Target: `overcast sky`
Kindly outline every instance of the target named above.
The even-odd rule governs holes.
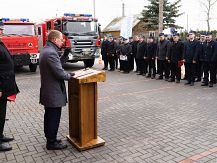
[[[19,18],[29,18],[34,21],[38,21],[54,17],[57,15],[60,16],[64,13],[68,12],[73,13],[93,13],[93,0],[38,0],[34,1],[26,0],[1,0],[0,17]],[[135,14],[140,14],[145,4],[147,6],[147,0],[95,0],[96,4],[96,16],[101,24],[103,28],[114,18],[122,15],[122,3],[125,2],[125,11],[126,15]],[[182,0],[182,6],[180,11],[185,13],[177,19],[178,25],[183,26],[186,30],[187,26],[187,16],[188,14],[189,26],[188,24],[189,29],[195,29],[193,30],[202,29],[206,29],[207,27],[205,20],[204,14],[202,11],[202,6],[199,0]],[[211,25],[211,29],[217,29],[217,18],[215,15]],[[208,1],[206,0],[200,0],[202,1]],[[168,0],[171,1],[176,1],[174,0]]]

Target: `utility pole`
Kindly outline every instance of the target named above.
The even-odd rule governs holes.
[[[125,15],[125,5],[123,1],[122,6],[122,17],[126,16]]]
[[[96,16],[96,11],[95,4],[95,0],[93,0],[93,11],[94,19]]]
[[[163,9],[164,0],[159,0],[159,32],[160,34],[163,30],[163,13],[164,7]]]

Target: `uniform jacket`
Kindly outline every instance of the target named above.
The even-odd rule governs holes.
[[[168,60],[169,60],[173,63],[179,63],[177,62],[183,60],[183,56],[184,44],[180,41],[176,42],[178,43],[173,42],[171,43],[168,53]]]
[[[130,43],[126,43],[128,44],[123,44],[120,49],[120,55],[124,55],[128,57],[128,59],[131,55],[132,51],[132,45],[131,47]]]
[[[184,44],[184,48],[183,55],[186,63],[192,63],[194,59],[196,62],[198,58],[197,55],[196,49],[197,49],[199,45],[199,41],[195,40],[191,41],[186,41]]]
[[[18,88],[16,84],[15,77],[14,68],[14,64],[9,51],[8,51],[3,42],[0,41],[0,90],[2,93],[2,97],[5,98],[14,94],[17,94],[19,92]]]
[[[146,56],[148,60],[149,58],[149,60],[156,57],[157,44],[153,42],[154,43],[147,43],[147,52],[145,56],[145,58]]]
[[[216,46],[217,48],[216,44],[217,45],[216,41],[213,41],[213,40],[209,42],[205,42],[202,46],[202,52],[200,53],[200,57],[199,57],[201,61],[210,62],[215,62],[216,60]]]
[[[116,53],[117,47],[117,43],[115,41],[111,41],[111,43],[109,40],[108,45],[106,51],[108,55],[115,55]]]
[[[200,41],[196,49],[197,60],[201,61],[205,61],[204,60],[202,56],[203,50],[203,44],[207,43],[206,42],[202,42]]]
[[[41,78],[40,99],[40,103],[46,107],[60,107],[65,106],[67,102],[67,98],[65,85],[64,80],[69,80],[71,77],[71,75],[65,71],[62,67],[62,64],[66,61],[66,57],[64,56],[60,57],[58,53],[59,48],[54,44],[51,42],[47,42],[46,46],[43,48],[40,54],[39,61],[39,65]]]
[[[102,44],[101,45],[101,51],[102,59],[105,60],[107,59],[107,55],[106,51],[109,41],[107,40],[103,40]]]
[[[147,49],[147,44],[144,40],[143,42],[139,42],[137,46],[136,60],[137,59],[144,59],[145,55],[146,57]]]
[[[135,57],[137,53],[137,46],[139,42],[140,41],[133,41],[132,44],[132,53]]]
[[[157,48],[156,56],[158,57],[158,60],[166,60],[166,58],[169,48],[170,41],[166,40],[162,40],[164,41],[159,41]]]

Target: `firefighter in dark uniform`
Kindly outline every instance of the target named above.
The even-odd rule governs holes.
[[[169,77],[169,67],[167,55],[168,51],[170,47],[170,41],[166,40],[164,34],[165,33],[161,33],[159,34],[160,40],[157,47],[156,57],[158,61],[158,63],[159,77],[156,79],[162,80],[163,78],[163,73],[165,73],[165,80],[168,81]]]
[[[129,73],[131,69],[131,62],[132,46],[130,44],[128,39],[124,38],[123,39],[124,42],[120,49],[120,59],[123,65],[123,72],[125,73]]]
[[[187,79],[187,83],[184,84],[186,85],[194,86],[195,79],[196,65],[197,59],[197,55],[196,50],[199,45],[199,41],[195,39],[195,33],[194,31],[190,31],[189,34],[189,40],[184,43],[184,49],[183,53],[184,57],[184,60],[183,60],[185,64],[185,71]]]
[[[168,53],[168,61],[171,65],[171,79],[170,77],[169,82],[175,82],[175,77],[176,79],[176,83],[180,83],[181,77],[181,68],[180,63],[183,59],[183,53],[184,45],[180,39],[178,32],[177,34],[176,32],[173,36],[173,43],[172,41],[171,46]]]
[[[10,52],[9,52],[4,44],[1,40],[3,33],[4,27],[2,26],[0,26],[0,151],[8,151],[12,149],[13,148],[9,145],[8,144],[4,144],[4,142],[8,142],[14,140],[14,138],[7,137],[3,134],[5,123],[6,114],[8,97],[9,97],[18,93],[19,91],[15,80],[14,65],[13,61],[11,58]]]
[[[146,59],[148,67],[148,73],[147,77],[149,78],[151,77],[152,79],[155,78],[156,72],[155,60],[156,56],[157,45],[154,41],[154,38],[153,37],[149,37],[147,40],[147,48]]]
[[[215,62],[216,58],[216,50],[217,44],[212,38],[212,34],[211,32],[207,32],[206,37],[206,41],[204,45],[203,43],[203,51],[201,57],[200,57],[203,62],[204,80],[204,84],[203,82],[201,86],[206,86],[213,87],[213,84],[216,83],[216,66]],[[210,75],[210,79],[209,81],[209,77]]]
[[[134,63],[135,57],[131,51],[130,65],[130,71],[134,70]],[[129,43],[131,46],[132,49],[134,39],[132,38],[134,37],[129,37]]]
[[[108,59],[110,67],[109,71],[114,71],[115,69],[115,63],[116,51],[117,45],[113,38],[113,36],[110,36],[109,39],[109,41],[106,52],[107,52]]]
[[[206,42],[206,33],[201,33],[200,36],[200,40],[197,50],[197,58],[198,62],[196,64],[196,75],[197,79],[196,82],[200,82],[203,74],[203,60],[205,59],[201,58],[203,50],[203,46]]]
[[[103,70],[107,70],[108,68],[108,57],[106,51],[108,44],[108,40],[107,36],[104,36],[104,38],[101,45],[101,51],[102,59],[104,62],[104,66]]]
[[[144,36],[140,36],[140,37],[139,41],[140,40],[137,46],[137,51],[136,58],[138,66],[138,73],[139,71],[138,75],[142,75],[148,73],[146,72],[145,71],[145,56],[147,52],[147,44],[144,39],[146,38]]]
[[[139,42],[139,37],[138,36],[134,36],[134,41],[132,43],[132,55],[135,60],[136,66],[136,71],[134,72],[138,72],[138,65],[136,57],[137,53],[137,46]],[[133,60],[133,62],[134,62],[134,61]]]

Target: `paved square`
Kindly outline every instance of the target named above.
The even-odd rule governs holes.
[[[65,137],[68,133],[68,112],[67,107],[63,109],[60,128],[59,129],[59,138],[62,138],[69,146],[66,150],[58,151],[47,151],[45,147],[45,140],[43,132],[43,116],[44,112],[43,107],[39,103],[39,95],[40,79],[38,70],[36,74],[28,72],[28,68],[25,68],[16,73],[17,82],[21,92],[18,96],[16,103],[9,103],[8,106],[7,118],[10,120],[6,122],[5,131],[6,135],[13,135],[16,141],[10,142],[14,150],[0,154],[0,163],[14,163],[18,162],[32,163],[30,162],[47,163],[68,163],[72,162],[87,163],[177,163],[181,162],[184,163],[217,163],[217,85],[212,88],[202,87],[197,82],[194,87],[184,86],[184,80],[179,84],[145,78],[144,76],[139,76],[132,72],[129,74],[122,74],[117,71],[113,72],[107,72],[107,81],[99,84],[98,119],[98,126],[99,136],[106,141],[105,146],[89,150],[83,152],[79,152],[67,142]],[[76,69],[83,68],[80,64],[66,64],[66,70],[71,71]],[[102,68],[102,65],[96,65],[95,68]]]

